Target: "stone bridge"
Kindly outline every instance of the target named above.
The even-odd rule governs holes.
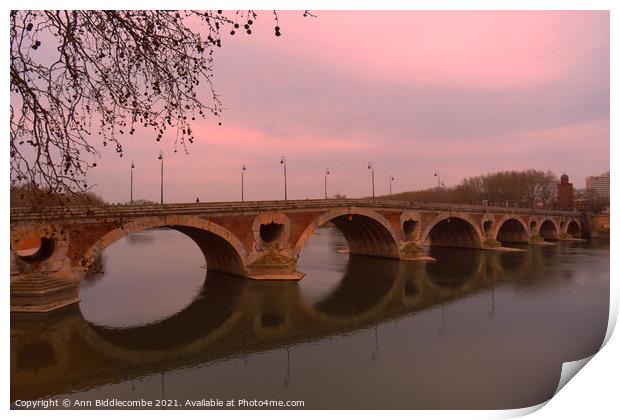
[[[79,285],[92,262],[111,244],[129,234],[153,228],[170,228],[182,232],[194,240],[204,254],[207,268],[254,280],[300,280],[304,274],[297,271],[297,259],[306,241],[318,227],[328,223],[335,225],[345,237],[350,254],[403,260],[426,261],[433,260],[426,253],[426,248],[432,246],[506,250],[502,245],[510,243],[545,244],[549,241],[570,240],[581,236],[581,214],[573,212],[516,208],[348,199],[344,200],[314,200],[112,206],[92,208],[74,207],[43,213],[34,213],[26,209],[11,209],[11,310],[18,312],[47,312],[79,301]],[[23,243],[33,244],[25,253]]]

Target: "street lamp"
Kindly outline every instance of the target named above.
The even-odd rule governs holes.
[[[325,199],[329,198],[328,197],[327,192],[327,178],[330,173],[328,167],[325,171],[324,178],[324,191]]]
[[[390,176],[389,189],[389,195],[391,198],[392,194],[392,181],[396,180],[394,179],[396,178],[392,175]]]
[[[286,165],[286,161],[285,156],[281,156],[281,159],[280,164],[284,165],[283,166],[284,176],[284,199],[286,202],[287,198],[287,180]]]
[[[244,199],[244,172],[246,171],[246,167],[245,164],[242,164],[241,173],[241,200],[243,203]]]
[[[131,162],[130,173],[130,203],[132,206],[133,202],[133,169],[135,168],[134,161]]]
[[[163,206],[163,185],[164,167],[163,163],[164,164],[163,152],[160,151],[159,157],[158,158],[161,162],[161,175],[160,198],[160,202]]]
[[[372,191],[372,195],[373,199],[375,198],[375,194],[374,177],[374,164],[371,162],[369,162],[368,165],[368,169],[371,170]]]
[[[437,185],[438,197],[438,201],[441,202],[441,189],[444,185],[445,184],[441,181],[439,172],[436,170],[434,175],[437,179]]]

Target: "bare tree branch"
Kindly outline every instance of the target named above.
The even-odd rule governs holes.
[[[222,30],[233,34],[242,27],[248,35],[258,14],[252,11],[113,11],[12,11],[10,17],[11,63],[10,67],[11,117],[10,149],[11,159],[11,185],[28,185],[59,196],[83,193],[90,188],[86,181],[86,174],[92,168],[100,146],[113,146],[118,156],[123,156],[123,139],[133,135],[138,127],[153,130],[153,139],[160,142],[169,128],[174,130],[174,144],[184,149],[195,140],[191,124],[198,118],[221,117],[222,103],[214,88],[213,52],[222,45]],[[275,11],[275,36],[281,36],[277,15]]]

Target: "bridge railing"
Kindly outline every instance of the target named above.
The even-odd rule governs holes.
[[[30,220],[45,220],[66,218],[119,217],[127,217],[174,214],[223,213],[230,213],[291,210],[313,208],[362,207],[396,209],[451,211],[484,212],[533,214],[576,216],[579,212],[561,211],[557,210],[491,206],[447,203],[419,202],[395,200],[350,199],[308,199],[304,200],[291,200],[220,202],[183,203],[130,205],[126,204],[85,206],[70,206],[59,208],[51,208],[44,212],[35,211],[27,207],[21,207],[11,208],[11,221]]]

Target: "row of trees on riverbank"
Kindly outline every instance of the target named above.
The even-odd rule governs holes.
[[[45,190],[28,185],[15,185],[10,188],[10,207],[28,207],[43,210],[51,206],[59,205],[64,206],[83,205],[94,206],[108,204],[99,196],[92,192],[87,192],[67,194],[59,194],[51,190]]]
[[[490,205],[496,205],[522,207],[541,207],[550,208],[554,206],[557,193],[558,177],[552,172],[529,169],[524,171],[504,171],[471,177],[463,179],[458,185],[451,187],[441,187],[415,191],[404,192],[392,195],[392,199],[411,201],[434,201],[465,204],[481,204],[486,201]]]

